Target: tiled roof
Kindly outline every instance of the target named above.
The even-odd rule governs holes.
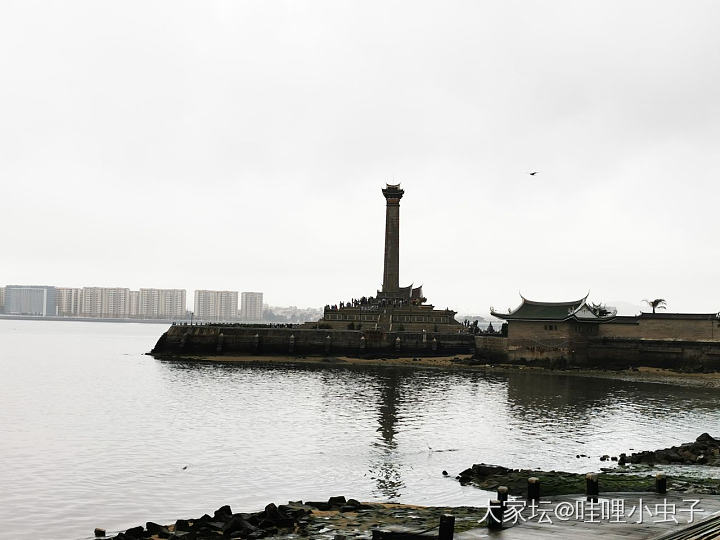
[[[519,319],[530,320],[552,320],[559,321],[567,319],[585,304],[586,297],[578,300],[566,302],[541,302],[529,300],[522,297],[522,303],[518,308],[507,314],[499,313],[494,311],[490,313],[494,316],[507,320],[515,320]]]

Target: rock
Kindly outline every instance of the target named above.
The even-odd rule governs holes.
[[[306,501],[304,505],[315,508],[321,511],[326,511],[331,509],[330,504],[327,503],[329,502],[319,501]]]
[[[696,442],[696,443],[705,444],[710,444],[716,446],[720,441],[711,436],[707,433],[704,433],[697,437]]]
[[[354,508],[355,509],[359,509],[364,508],[364,505],[355,499],[351,499],[353,498],[347,500],[345,506]]]
[[[190,531],[190,526],[188,520],[177,520],[174,527],[174,531],[177,532],[179,531],[184,532]]]
[[[169,540],[197,540],[197,534],[193,531],[178,531],[180,532],[175,532],[170,536]]]
[[[442,473],[443,476],[448,476],[448,472],[445,470],[443,470]]]
[[[291,518],[283,512],[279,510],[277,506],[273,503],[269,503],[261,514],[261,520],[259,526],[264,529],[272,528],[273,526],[278,527],[290,527],[294,525],[295,520]]]
[[[204,524],[200,529],[200,530],[204,529],[212,531],[222,531],[224,526],[224,522],[222,521],[212,521]]]
[[[628,459],[629,462],[635,464],[641,463],[650,464],[671,464],[675,463],[686,464],[704,464],[712,466],[720,466],[720,441],[706,433],[702,433],[694,442],[685,443],[681,445],[653,451],[645,451],[633,453]]]
[[[334,496],[336,497],[331,497],[328,499],[328,503],[331,507],[336,506],[341,506],[345,504],[346,500],[344,496]]]
[[[153,522],[147,522],[145,527],[147,531],[150,535],[156,535],[160,538],[166,539],[170,537],[170,533],[167,527],[157,524]]]
[[[225,505],[220,508],[214,512],[214,521],[223,521],[232,518],[232,511],[230,505]]]
[[[243,533],[239,536],[246,536],[256,531],[257,528],[244,519],[242,515],[238,514],[234,514],[230,520],[226,522],[222,530],[224,536],[229,536],[232,538],[234,533]]]
[[[612,460],[610,461],[616,462],[618,461],[618,457],[614,456],[613,455],[610,459]]]
[[[129,529],[125,531],[125,535],[130,538],[135,538],[142,539],[145,535],[145,531],[143,527],[142,526],[138,526]]]
[[[97,537],[102,537],[106,536],[106,530],[101,528],[95,528],[94,531],[94,536]]]

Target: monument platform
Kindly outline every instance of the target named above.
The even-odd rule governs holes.
[[[230,355],[234,354],[267,355],[378,357],[425,356],[445,356],[461,354],[472,354],[474,347],[474,336],[467,333],[450,333],[419,331],[390,332],[371,330],[343,330],[290,327],[261,327],[221,324],[203,324],[199,325],[173,324],[160,338],[151,353],[157,355]]]

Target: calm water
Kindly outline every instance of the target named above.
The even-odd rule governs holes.
[[[165,327],[157,325],[97,323],[11,321],[0,321],[0,520],[3,538],[35,538],[40,531],[52,531],[51,538],[89,538],[95,525],[114,531],[151,520],[162,522],[199,515],[227,503],[236,511],[258,509],[272,501],[325,499],[340,494],[366,500],[393,500],[425,504],[484,504],[487,494],[440,475],[444,468],[452,475],[477,462],[583,471],[599,468],[598,455],[661,447],[691,440],[703,431],[716,432],[720,421],[720,397],[717,390],[564,376],[522,374],[490,375],[468,372],[393,369],[262,367],[164,362],[145,355]],[[576,459],[576,453],[593,455],[593,460]]]

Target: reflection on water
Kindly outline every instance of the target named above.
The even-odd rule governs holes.
[[[691,440],[704,431],[714,432],[720,418],[718,392],[707,389],[537,373],[486,374],[479,372],[340,366],[242,365],[160,361],[143,355],[163,329],[154,325],[0,321],[0,380],[4,386],[0,396],[0,519],[13,538],[35,538],[25,519],[30,513],[40,522],[58,525],[57,538],[84,538],[98,525],[116,529],[146,521],[167,521],[204,513],[227,503],[237,510],[256,510],[271,501],[323,499],[337,494],[367,500],[390,500],[426,504],[483,504],[486,494],[452,480],[455,474],[474,463],[483,462],[518,467],[539,467],[582,472],[599,469],[599,455],[668,446]],[[592,459],[575,457],[587,453]]]
[[[369,470],[377,484],[377,492],[382,498],[395,499],[400,496],[405,485],[402,480],[398,457],[396,453],[397,446],[395,441],[397,417],[397,408],[400,397],[401,370],[390,369],[385,373],[377,375],[377,383],[379,387],[379,396],[377,401],[379,426],[377,430],[379,437],[375,445],[378,450],[378,455],[371,461]]]

